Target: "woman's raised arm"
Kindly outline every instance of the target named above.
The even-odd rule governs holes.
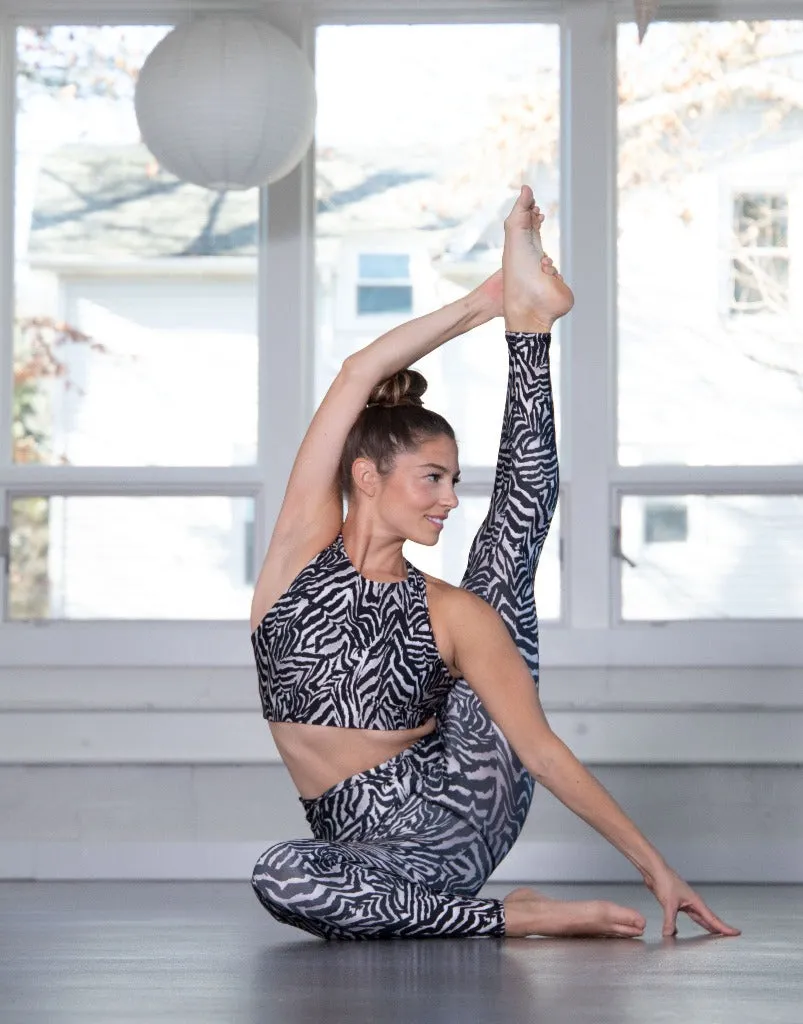
[[[501,314],[502,280],[498,272],[466,296],[435,311],[396,327],[346,359],[313,418],[300,447],[289,478],[282,506],[273,533],[286,542],[298,537],[309,538],[309,531],[321,528],[322,535],[331,532],[330,542],[342,522],[337,521],[342,511],[342,500],[338,485],[338,472],[341,453],[350,429],[376,384],[415,362],[447,341]]]
[[[342,496],[339,484],[339,467],[342,450],[350,430],[376,384],[413,363],[449,340],[502,314],[502,276],[500,270],[467,295],[437,310],[396,327],[346,359],[310,423],[293,465],[252,601],[252,623],[258,621],[312,555],[332,542],[342,525]]]
[[[529,772],[569,808],[594,828],[635,865],[664,909],[663,934],[675,934],[677,912],[683,909],[697,924],[713,933],[733,936],[740,933],[716,917],[697,894],[668,867],[659,853],[641,833],[605,789],[552,731],[546,719],[527,667],[497,611],[474,594],[461,589],[450,595],[451,601],[444,602],[455,668],[476,693]]]

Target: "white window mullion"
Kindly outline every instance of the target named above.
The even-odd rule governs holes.
[[[263,471],[264,500],[262,522],[265,544],[270,536],[280,507],[293,462],[311,415],[311,370],[307,373],[312,326],[309,308],[314,299],[314,280],[307,262],[313,247],[304,207],[309,205],[307,194],[313,168],[313,155],[309,153],[295,170],[267,189],[266,214],[267,227],[260,258],[259,281],[259,330],[260,334],[259,379],[259,465]]]
[[[803,494],[803,465],[773,466],[687,466],[673,465],[621,466],[612,471],[611,480],[613,488],[626,492],[635,493],[713,493],[772,494]]]
[[[0,474],[0,486],[5,485],[22,494],[51,494],[74,495],[117,494],[130,496],[141,495],[193,495],[214,494],[253,495],[262,482],[262,473],[257,466],[208,467],[108,466],[55,466],[26,465],[9,467]]]
[[[314,322],[314,166],[314,142],[299,165],[290,173],[264,190],[261,215],[259,283],[259,418],[258,465],[262,473],[263,488],[255,532],[255,558],[260,565],[276,520],[295,456],[313,412],[314,380],[312,357]],[[314,28],[307,15],[290,6],[271,13],[271,20],[301,47],[314,67]]]
[[[564,435],[563,448],[563,477],[569,480],[570,499],[565,506],[568,543],[564,577],[567,588],[567,612],[571,629],[607,629],[610,623],[611,578],[609,476],[615,453],[614,349],[615,345],[615,240],[616,80],[615,24],[608,5],[573,2],[566,6],[562,44],[562,231],[565,273],[576,292],[576,306],[560,329],[566,347],[563,380]]]
[[[12,456],[11,437],[13,377],[14,209],[14,196],[15,74],[16,53],[14,24],[7,17],[0,17],[0,248],[0,340],[0,352],[3,356],[0,371],[0,466],[9,465]]]
[[[1,470],[10,464],[12,456],[13,382],[14,316],[14,190],[15,126],[15,74],[16,52],[14,24],[7,16],[0,16],[0,524],[4,529],[10,527],[10,494]],[[0,555],[0,624],[6,616],[7,585],[9,563],[7,555]]]

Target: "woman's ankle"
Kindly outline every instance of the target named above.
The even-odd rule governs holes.
[[[524,937],[532,934],[536,926],[534,918],[537,916],[538,902],[533,900],[521,898],[506,898],[503,902],[504,907],[505,927],[504,935],[508,937]]]
[[[509,333],[548,334],[551,332],[554,321],[548,322],[543,321],[536,318],[530,313],[518,313],[514,312],[508,313],[506,310],[505,317],[505,330]]]

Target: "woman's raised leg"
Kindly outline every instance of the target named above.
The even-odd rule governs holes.
[[[542,219],[528,194],[522,193],[508,219],[503,267],[509,371],[506,403],[495,480],[488,513],[473,542],[462,584],[497,608],[532,673],[534,685],[539,685],[538,628],[533,588],[535,571],[557,502],[559,480],[549,356],[551,323],[570,308],[574,297],[548,262],[544,264],[537,231]],[[465,680],[457,682],[438,721],[446,753],[447,802],[483,833],[496,865],[506,855],[522,828],[532,797],[534,782]]]
[[[559,480],[549,366],[549,334],[506,333],[509,353],[508,393],[494,487],[487,515],[474,539],[462,585],[496,607],[531,670],[535,686],[539,682],[538,627],[533,590],[534,574],[557,502]],[[472,821],[485,837],[496,864],[505,856],[521,830],[532,798],[533,781],[466,681],[460,680],[452,690],[438,724],[445,749],[449,804]]]

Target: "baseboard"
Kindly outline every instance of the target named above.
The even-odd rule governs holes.
[[[690,883],[769,884],[803,884],[803,840],[778,842],[738,841],[707,842],[682,841],[660,843],[660,851],[667,862]],[[595,837],[585,843],[523,841],[517,843],[492,877],[494,881],[591,882],[626,882],[641,881],[641,877],[633,866],[612,847]]]
[[[26,842],[0,841],[0,880],[247,880],[258,857],[269,843],[251,842],[126,842],[118,843]],[[803,840],[780,842],[709,843],[681,842],[662,845],[662,853],[682,876],[692,883],[803,884]],[[613,849],[595,842],[583,843],[520,841],[490,879],[503,882],[569,882],[582,883],[639,881],[636,870]]]

